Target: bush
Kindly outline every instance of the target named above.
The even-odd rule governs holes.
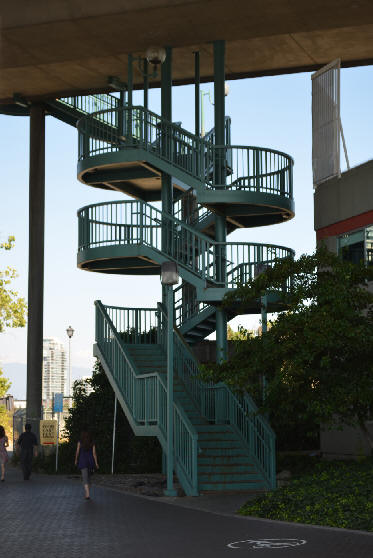
[[[75,453],[81,430],[86,427],[92,432],[96,445],[100,473],[111,473],[112,445],[112,434],[115,396],[108,380],[99,362],[97,362],[91,379],[74,382],[73,406],[70,410],[65,426],[64,435],[69,441],[60,445],[59,471],[70,473],[78,470],[74,467]],[[158,439],[150,437],[135,437],[124,413],[118,403],[117,412],[115,454],[114,470],[118,473],[128,473],[133,472],[144,473],[161,471],[162,452]],[[92,387],[93,391],[89,393],[88,387]]]
[[[239,514],[271,519],[362,530],[373,531],[373,462],[370,457],[360,462],[343,462],[339,461],[315,463],[313,472],[304,475],[293,481],[287,486],[266,494],[253,501],[249,501],[239,510]]]

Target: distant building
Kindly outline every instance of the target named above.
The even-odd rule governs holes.
[[[53,393],[63,393],[67,396],[67,380],[66,359],[66,355],[64,347],[60,342],[52,338],[43,339],[43,366],[42,389],[42,397],[44,401],[53,400]]]

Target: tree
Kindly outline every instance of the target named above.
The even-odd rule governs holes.
[[[373,442],[366,428],[366,421],[372,417],[373,409],[373,324],[372,313],[373,295],[367,288],[367,282],[373,280],[373,268],[345,262],[322,247],[311,256],[303,255],[296,261],[289,259],[277,262],[275,266],[245,285],[241,285],[226,296],[223,302],[223,306],[238,305],[243,313],[246,302],[269,292],[277,292],[288,309],[279,313],[268,332],[261,336],[248,338],[229,362],[214,366],[204,375],[215,381],[223,381],[236,389],[248,391],[260,406],[261,412],[268,412],[277,434],[280,426],[289,430],[300,423],[308,425],[316,424],[331,428],[344,425],[359,426],[373,449]],[[262,381],[263,375],[266,379],[265,403],[262,402]],[[283,288],[285,284],[291,285],[286,293]]]
[[[10,283],[18,276],[16,270],[8,266],[4,271],[0,270],[0,333],[3,332],[6,327],[25,327],[26,303],[24,298],[19,297],[16,291],[9,289]],[[11,250],[14,246],[15,240],[13,236],[9,236],[7,242],[0,243],[0,249]]]
[[[17,295],[19,294],[13,290],[9,289],[9,285],[17,276],[16,270],[12,268],[8,267],[4,271],[0,270],[0,333],[4,331],[6,327],[24,327],[25,323],[26,305],[25,300]],[[11,382],[3,376],[3,372],[0,367],[0,397],[4,397],[11,386]],[[13,236],[9,236],[7,241],[0,244],[0,249],[9,250],[13,248],[15,240]],[[0,424],[8,423],[8,417],[4,407],[0,405]]]
[[[87,426],[92,433],[97,446],[98,458],[100,466],[100,472],[107,473],[111,472],[112,445],[112,437],[115,395],[99,361],[97,361],[91,378],[87,380],[79,380],[74,383],[73,398],[73,406],[65,423],[65,434],[68,439],[68,444],[63,444],[61,456],[66,462],[61,466],[68,472],[73,466],[75,450],[82,429]],[[118,403],[116,427],[115,472],[139,472],[143,473],[160,472],[162,452],[157,439],[150,437],[135,437],[124,413]],[[92,388],[92,392],[86,388]]]

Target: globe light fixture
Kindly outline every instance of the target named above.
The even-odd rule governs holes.
[[[146,58],[149,63],[155,66],[161,64],[165,61],[166,57],[166,50],[162,47],[150,46],[146,51]]]

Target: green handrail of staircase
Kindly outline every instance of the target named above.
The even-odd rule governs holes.
[[[125,318],[132,317],[138,325],[137,338],[142,344],[149,340],[142,335],[145,325],[142,319],[156,313],[156,309],[147,309],[147,314],[141,309],[133,309],[104,306],[100,301],[96,301],[96,342],[107,364],[134,422],[139,426],[149,426],[156,429],[156,434],[166,452],[167,426],[167,395],[165,382],[159,373],[145,374],[139,375],[133,362],[126,349],[120,334],[116,326],[124,327],[125,332],[132,329],[132,323],[127,323]],[[198,448],[198,434],[178,402],[174,400],[174,448],[175,470],[185,491],[189,495],[198,495],[198,470],[197,466]],[[115,323],[111,320],[109,312],[114,319]]]
[[[175,124],[140,106],[131,106],[127,105],[86,115],[80,119],[77,126],[79,134],[79,161],[96,155],[116,152],[127,149],[140,148],[146,150],[198,180],[203,189],[206,184],[211,188],[252,191],[278,195],[292,199],[293,195],[292,175],[293,159],[288,155],[276,150],[251,146],[216,146],[211,142],[193,134]],[[108,125],[102,123],[103,118]]]
[[[238,282],[246,282],[254,276],[256,264],[273,265],[278,259],[293,257],[294,251],[286,247],[266,244],[229,242],[219,243],[172,216],[157,209],[148,203],[139,201],[122,201],[89,205],[78,210],[79,230],[78,251],[104,246],[131,245],[146,245],[172,259],[199,278],[217,285],[233,288]],[[226,274],[222,281],[218,275],[217,261],[221,253],[226,260]]]
[[[200,368],[197,360],[179,332],[174,327],[174,372],[181,380],[202,416],[211,423],[219,424],[223,423],[231,425],[240,437],[257,466],[261,471],[269,487],[274,489],[276,480],[275,463],[275,434],[264,417],[258,414],[258,410],[250,395],[237,396],[224,384],[205,383],[200,378]],[[158,338],[152,337],[152,343],[158,343],[166,352],[167,313],[162,304],[158,303],[157,309],[106,307],[107,315],[111,315],[117,325],[115,329],[120,337],[122,332],[131,331],[136,323],[138,328],[137,333],[137,339],[145,339],[144,333],[157,324]]]
[[[226,423],[232,426],[248,449],[250,455],[255,461],[256,465],[261,471],[270,489],[276,488],[275,447],[275,434],[266,419],[258,413],[258,409],[252,398],[247,394],[240,396],[236,395],[223,383],[215,384],[202,382],[200,378],[200,371],[198,361],[179,332],[174,331],[174,340],[175,369],[198,408],[200,412],[207,420],[216,424]]]

